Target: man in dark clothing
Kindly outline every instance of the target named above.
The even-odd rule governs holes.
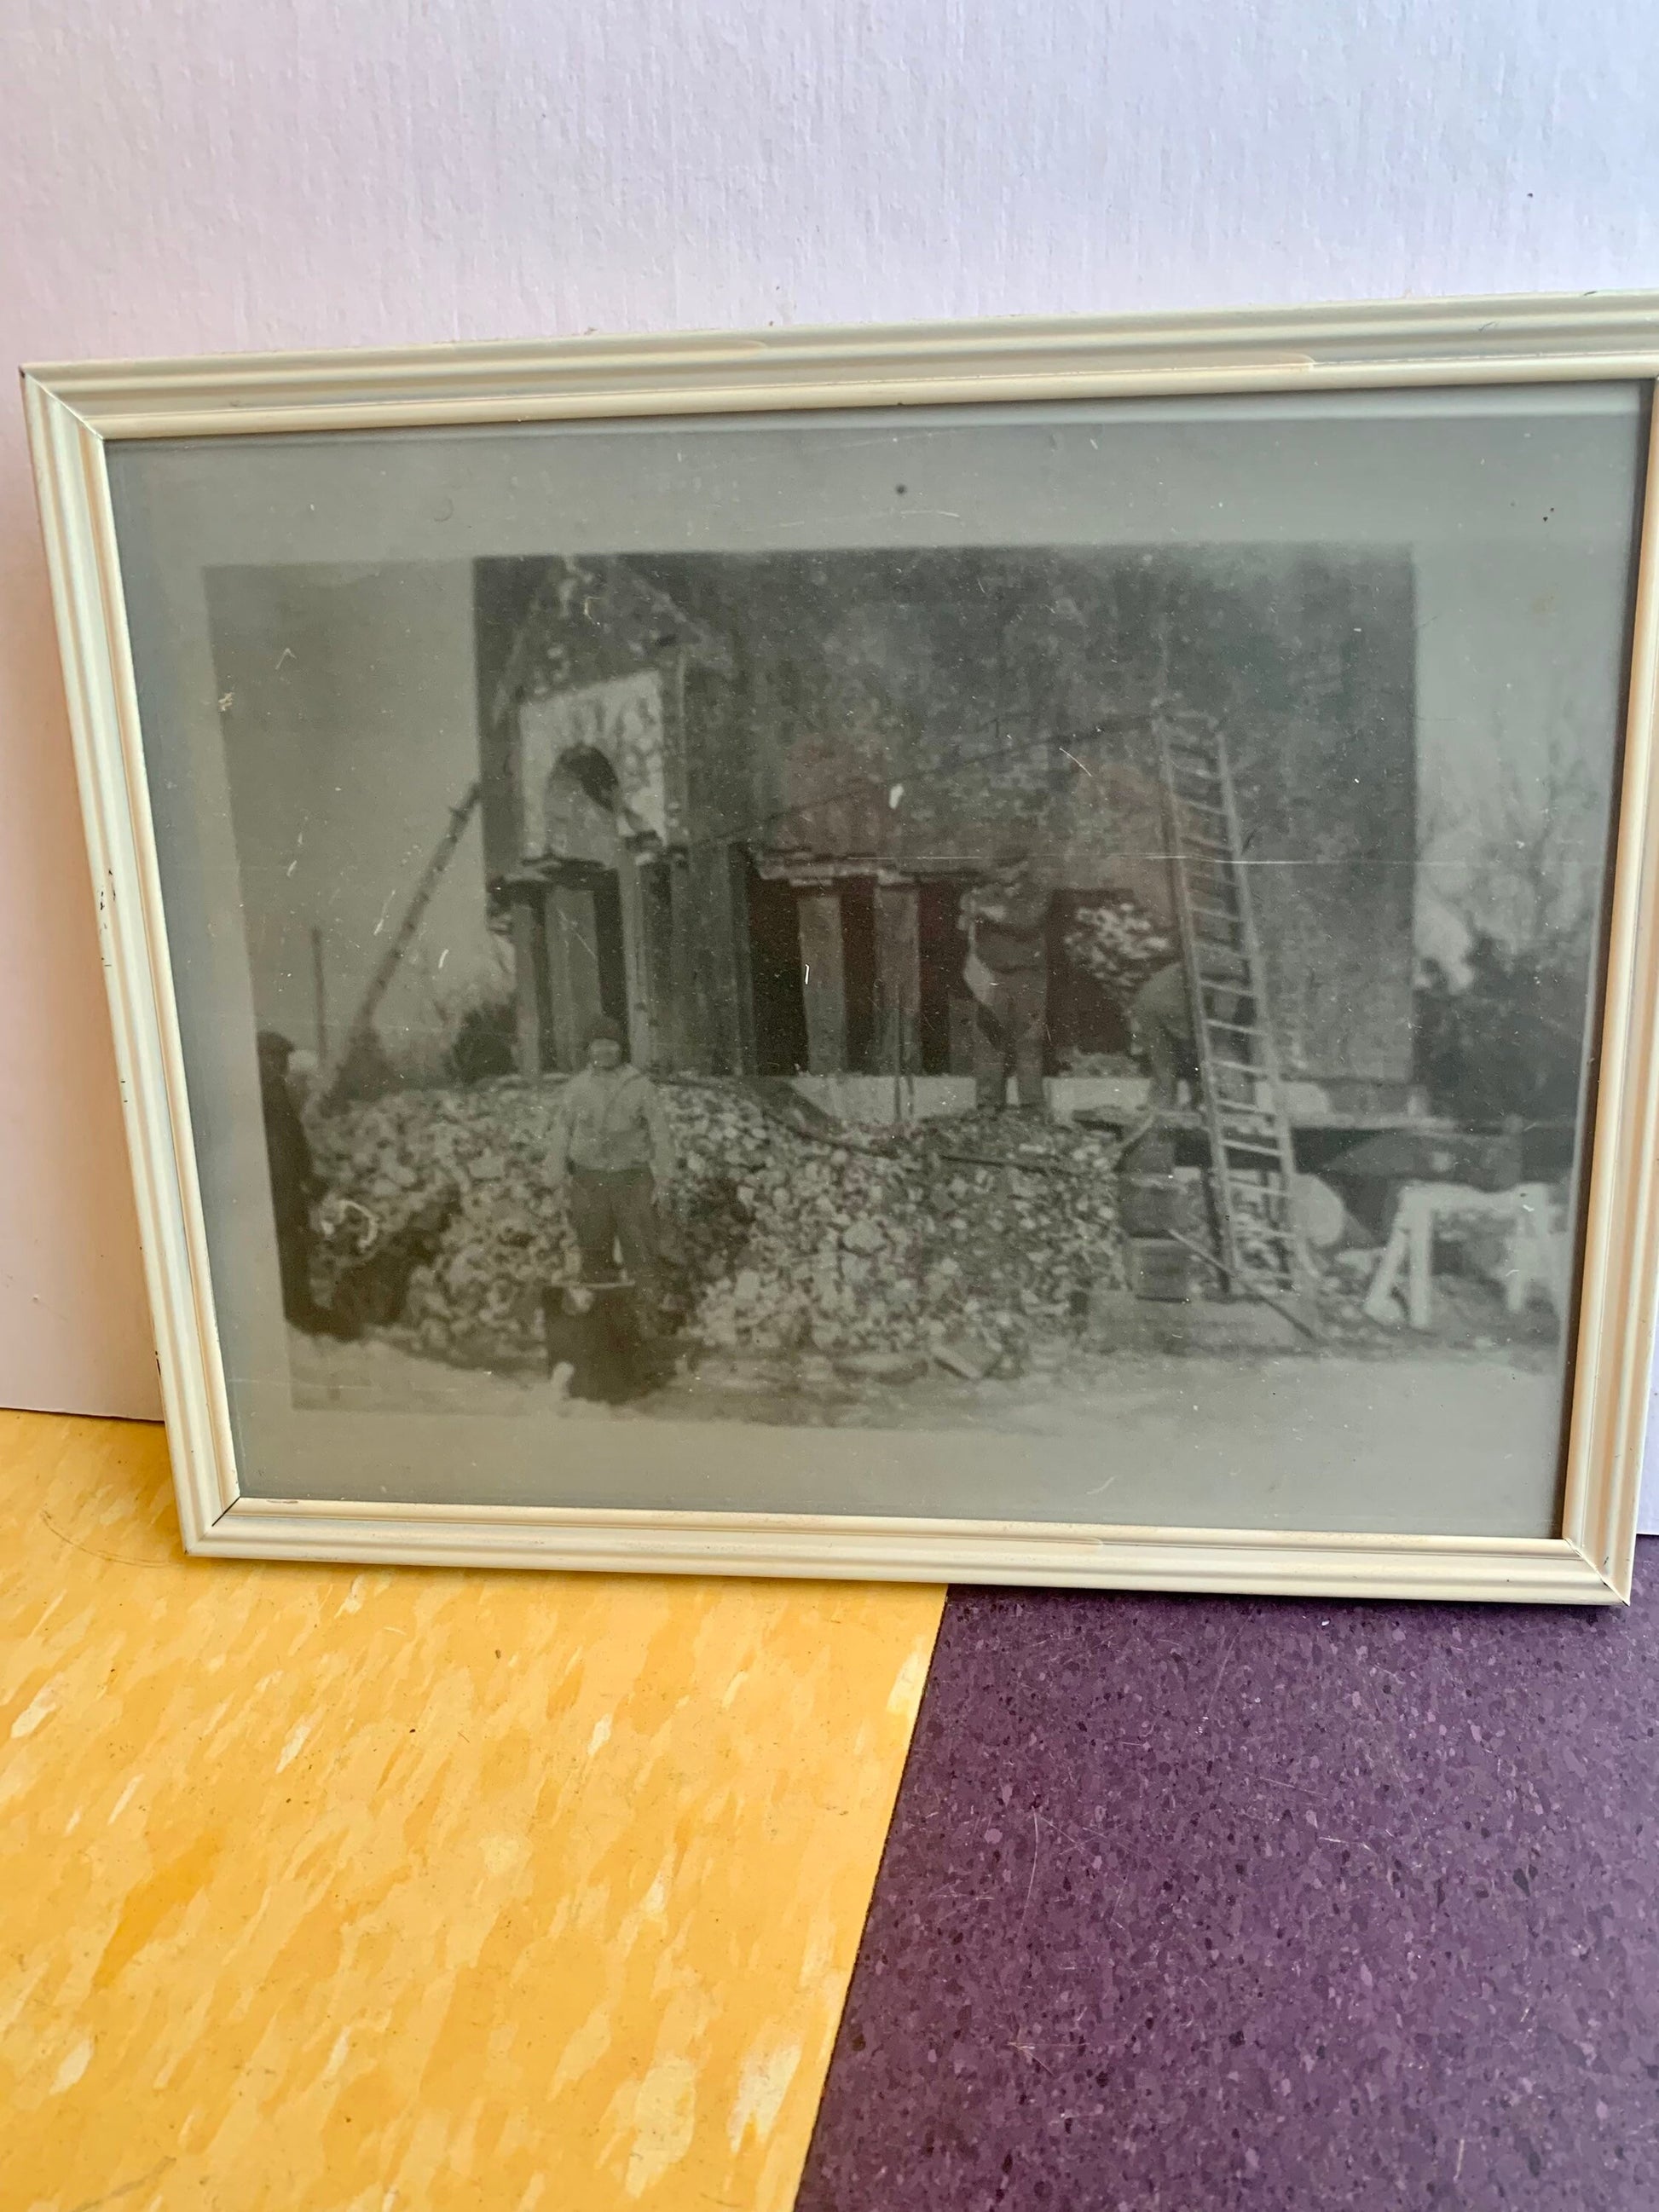
[[[283,1310],[289,1323],[314,1334],[327,1328],[327,1319],[313,1300],[310,1276],[311,1243],[310,1204],[319,1188],[307,1137],[289,1085],[288,1068],[294,1048],[285,1036],[264,1030],[257,1037],[259,1081],[276,1237]]]
[[[1186,976],[1182,965],[1176,961],[1159,968],[1136,992],[1130,1007],[1132,1035],[1147,1064],[1151,1078],[1149,1104],[1155,1111],[1171,1111],[1177,1103],[1179,1082],[1184,1079],[1196,1089],[1199,1075],[1194,1033]]]
[[[969,892],[963,906],[969,944],[963,975],[975,1002],[975,1065],[977,1103],[981,1110],[998,1110],[1006,1105],[1009,1073],[1015,1075],[1018,1103],[1023,1109],[1041,1110],[1045,1102],[1043,1072],[1048,989],[1047,928],[1051,896],[1026,855],[1009,860],[988,882]]]
[[[1200,1103],[1203,1081],[1193,1010],[1184,965],[1176,961],[1159,968],[1135,994],[1130,1009],[1133,1037],[1151,1073],[1148,1104],[1152,1115],[1175,1109],[1181,1080],[1188,1083],[1194,1107]],[[1245,1034],[1241,1026],[1250,1020],[1251,1000],[1246,990],[1213,982],[1206,985],[1210,1021],[1234,1037]],[[1215,1071],[1218,1106],[1248,1105],[1254,1102],[1258,1078],[1255,1073],[1237,1066]],[[1249,1047],[1241,1044],[1231,1056],[1245,1057]]]

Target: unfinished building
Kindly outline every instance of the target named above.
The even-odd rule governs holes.
[[[1062,955],[1068,911],[1113,894],[1172,927],[1172,895],[1152,723],[1161,702],[1177,701],[1225,731],[1281,1062],[1305,1119],[1356,1120],[1406,1111],[1411,1079],[1416,778],[1413,580],[1407,556],[1310,548],[1192,553],[1079,549],[509,559],[477,564],[477,599],[485,862],[491,915],[514,945],[518,1061],[526,1073],[576,1065],[586,1023],[601,1010],[625,1022],[636,1061],[659,1069],[763,1076],[877,1076],[925,1085],[972,1066],[959,908],[965,891],[1017,847],[1037,855],[1054,887],[1048,1030],[1054,1072],[1126,1049],[1127,1009]]]

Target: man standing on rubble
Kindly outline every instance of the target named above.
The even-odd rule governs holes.
[[[615,1251],[620,1248],[623,1269],[635,1288],[642,1327],[653,1331],[659,1320],[660,1237],[655,1204],[672,1178],[674,1163],[672,1137],[658,1091],[647,1076],[623,1061],[623,1030],[616,1021],[604,1017],[591,1024],[586,1037],[586,1064],[566,1085],[555,1119],[549,1166],[555,1188],[567,1185],[572,1227],[579,1247],[583,1281],[591,1284],[615,1280]]]
[[[1014,1074],[1020,1109],[1041,1112],[1045,1103],[1043,1071],[1048,985],[1047,931],[1051,895],[1025,850],[1007,854],[990,878],[969,893],[963,905],[969,945],[963,977],[975,1002],[975,1058],[977,1103],[981,1110],[1000,1110],[1006,1104],[1009,1073]]]

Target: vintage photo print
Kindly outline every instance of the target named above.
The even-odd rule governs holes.
[[[582,426],[123,451],[111,469],[130,577],[155,813],[231,1385],[253,1492],[720,1506],[1086,1522],[1544,1534],[1554,1525],[1594,1054],[1643,421],[1632,390],[1438,392]]]

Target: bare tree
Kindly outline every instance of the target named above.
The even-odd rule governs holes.
[[[1579,732],[1567,716],[1556,720],[1541,754],[1522,763],[1505,742],[1501,717],[1493,716],[1492,767],[1472,786],[1457,787],[1445,775],[1426,781],[1419,809],[1419,862],[1428,872],[1434,896],[1471,938],[1492,939],[1510,955],[1545,965],[1588,956],[1599,911],[1606,853],[1606,785]]]
[[[1534,760],[1522,765],[1499,743],[1489,757],[1492,764],[1479,783],[1454,794],[1443,781],[1428,790],[1419,811],[1420,858],[1439,905],[1460,924],[1467,946],[1462,964],[1427,957],[1416,1000],[1418,1070],[1439,1109],[1468,1121],[1488,1121],[1512,1115],[1544,1121],[1570,1118],[1575,1109],[1590,1000],[1588,987],[1604,875],[1607,805],[1604,781],[1570,722],[1562,721]]]

